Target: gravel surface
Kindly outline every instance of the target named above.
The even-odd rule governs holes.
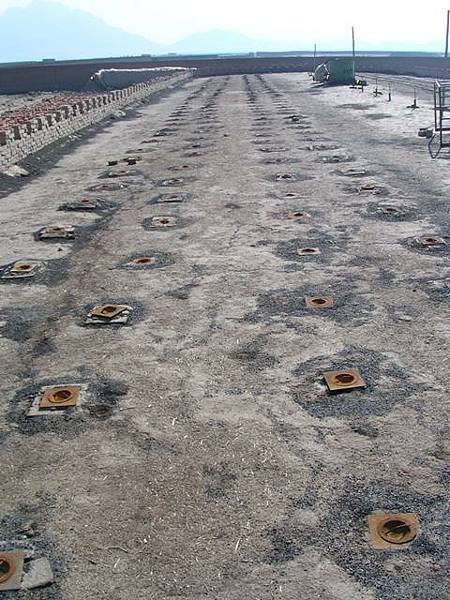
[[[392,101],[355,90],[314,86],[304,74],[197,79],[127,119],[114,121],[73,146],[40,156],[40,169],[10,187],[3,182],[0,264],[5,268],[18,259],[39,261],[35,277],[20,281],[0,280],[1,430],[3,464],[0,509],[0,549],[25,548],[51,561],[56,583],[37,591],[4,593],[3,597],[65,600],[146,598],[157,600],[449,600],[449,371],[450,253],[447,154],[432,162],[416,130],[432,119],[430,104],[412,112],[408,95],[395,94]],[[378,551],[369,535],[367,516],[375,512],[416,514],[420,528],[413,542]],[[26,413],[43,385],[87,385],[79,405],[58,414],[27,418]],[[331,395],[323,381],[324,371],[358,369],[367,387]],[[86,324],[86,316],[95,305],[109,303],[122,304],[132,308],[127,324]],[[75,227],[76,240],[59,243],[39,241],[34,233],[55,224]],[[85,196],[99,201],[95,210],[59,210]],[[331,308],[306,308],[304,298],[318,296],[332,297]],[[443,243],[423,246],[421,239],[439,236]],[[140,157],[130,169],[122,159]],[[135,264],[137,258],[150,257],[150,263]]]

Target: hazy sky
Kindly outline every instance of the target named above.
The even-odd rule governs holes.
[[[424,2],[413,2],[405,0],[323,0],[316,2],[296,0],[276,0],[272,2],[259,0],[58,0],[63,4],[84,9],[101,17],[111,24],[142,35],[157,42],[172,42],[191,33],[216,28],[238,31],[253,37],[284,41],[297,41],[296,47],[306,47],[317,41],[319,47],[328,48],[346,43],[350,35],[349,30],[352,24],[356,26],[358,46],[369,49],[405,45],[413,48],[427,50],[442,50],[444,44],[446,12],[450,5],[450,0],[431,0]],[[0,11],[10,6],[28,4],[30,0],[0,0]]]

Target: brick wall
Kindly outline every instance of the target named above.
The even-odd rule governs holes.
[[[30,91],[83,90],[94,72],[102,68],[147,68],[167,66],[198,68],[197,76],[204,76],[281,72],[310,72],[313,67],[313,57],[271,56],[273,57],[262,57],[212,58],[130,59],[101,59],[89,61],[64,61],[52,63],[43,63],[16,65],[0,64],[0,94],[22,93]],[[403,75],[410,75],[446,79],[450,79],[450,59],[437,57],[367,56],[357,56],[356,62],[357,72],[373,72]],[[330,57],[320,56],[317,61],[325,61]]]
[[[92,95],[75,103],[64,106],[53,112],[37,116],[25,123],[19,124],[0,131],[0,169],[16,163],[27,156],[58,140],[66,137],[106,118],[115,112],[135,102],[146,98],[159,91],[167,89],[192,77],[194,72],[189,71],[181,74],[171,75],[153,82],[141,83],[119,90],[99,95]]]

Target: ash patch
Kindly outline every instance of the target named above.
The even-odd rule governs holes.
[[[136,149],[131,149],[126,151],[125,154],[129,154],[131,155],[136,154],[140,154],[149,153],[155,151],[155,148],[138,148]],[[156,140],[145,140],[141,143],[150,144],[156,144],[159,142]]]
[[[408,207],[400,205],[374,203],[372,202],[368,204],[367,210],[364,214],[368,217],[387,222],[405,222],[415,220],[418,218],[417,211]],[[393,211],[389,209],[395,209]]]
[[[164,454],[169,453],[173,455],[178,455],[181,453],[176,444],[162,439],[157,438],[148,434],[142,434],[142,432],[136,432],[133,437],[134,443],[140,448],[146,452],[153,454],[158,453]]]
[[[292,399],[312,415],[321,418],[334,417],[340,419],[349,418],[356,419],[374,415],[378,416],[387,414],[398,404],[407,404],[418,411],[423,407],[412,396],[427,389],[426,384],[417,384],[397,361],[395,355],[377,352],[361,347],[349,347],[333,357],[321,356],[302,363],[292,372],[299,381],[298,386],[292,394]],[[366,382],[366,388],[335,394],[330,394],[323,380],[323,372],[346,369],[357,368]]]
[[[27,278],[7,279],[1,279],[1,275],[10,267],[15,263],[11,263],[0,266],[0,284],[9,285],[7,284],[20,285],[47,284],[50,287],[54,287],[67,280],[69,276],[70,260],[67,256],[66,258],[52,260],[42,261],[35,275]],[[20,258],[21,261],[26,261],[29,259],[25,258]]]
[[[155,181],[155,185],[159,187],[178,187],[183,186],[194,181],[195,181],[195,177],[189,176],[191,177],[172,177],[161,179]]]
[[[0,325],[0,337],[6,338],[18,342],[24,342],[33,337],[34,330],[41,322],[36,312],[28,309],[5,308],[0,311],[0,321],[6,322],[2,325]]]
[[[302,174],[297,172],[295,173],[288,172],[290,173],[277,173],[274,175],[270,175],[267,177],[269,181],[274,181],[278,183],[282,182],[283,183],[292,183],[304,181],[310,181],[316,178],[313,176]]]
[[[127,170],[121,170],[116,173],[115,171],[109,170],[105,172],[98,176],[99,179],[117,179],[124,178],[141,177],[145,177],[141,170],[131,170],[125,169]]]
[[[106,183],[96,184],[88,187],[85,191],[92,192],[109,192],[120,191],[128,188],[130,184],[122,182],[117,182],[115,183]]]
[[[70,202],[66,203],[59,206],[58,210],[66,212],[87,212],[95,214],[102,214],[110,211],[117,210],[118,207],[116,203],[111,202],[97,198],[95,198],[95,208],[89,208],[83,207],[82,203]]]
[[[143,220],[142,224],[144,229],[148,231],[152,231],[169,232],[184,227],[190,223],[189,219],[182,218],[172,214],[162,214],[160,215],[154,215],[153,217],[149,217]],[[174,220],[172,225],[168,226],[159,226],[152,220],[156,217],[166,219]]]
[[[34,558],[47,558],[50,562],[55,581],[46,587],[31,590],[5,591],[0,593],[5,600],[23,600],[31,598],[38,600],[64,600],[60,585],[68,571],[66,564],[66,554],[50,531],[49,520],[57,506],[56,498],[38,494],[36,503],[25,503],[18,505],[15,512],[3,515],[0,520],[0,551],[22,550],[28,553]],[[27,572],[27,561],[25,561],[23,572]]]
[[[347,193],[368,196],[372,195],[377,196],[383,196],[387,197],[391,194],[391,190],[385,186],[377,183],[374,183],[373,189],[363,189],[363,186],[370,182],[361,181],[356,183],[352,185],[345,185],[341,186],[342,190]]]
[[[83,233],[85,238],[87,237],[86,233],[95,229],[95,225],[89,225],[82,227],[73,227],[73,233],[71,237],[70,233],[67,237],[53,238],[41,238],[40,235],[41,233],[45,233],[45,227],[38,230],[34,232],[33,237],[35,241],[51,244],[69,244],[73,245],[77,239],[79,240],[83,237]]]
[[[437,279],[417,279],[412,282],[415,288],[417,287],[423,291],[433,300],[437,302],[448,302],[450,299],[450,278],[439,278]]]
[[[347,104],[337,105],[337,108],[356,110],[366,111],[376,107],[376,105],[369,104],[355,103],[349,103]]]
[[[157,204],[173,204],[184,203],[192,198],[192,193],[171,192],[173,193],[164,193],[154,197],[150,200],[148,204],[152,205]]]
[[[443,522],[447,511],[447,499],[442,496],[415,494],[408,489],[379,482],[367,484],[357,480],[350,480],[343,495],[323,517],[319,526],[303,526],[299,528],[290,526],[288,521],[268,532],[272,547],[267,557],[267,563],[281,565],[311,549],[317,550],[322,556],[327,556],[365,588],[375,590],[377,600],[446,600],[450,594],[450,585],[448,561],[448,545],[450,541],[450,531]],[[367,515],[380,510],[387,512],[409,512],[418,514],[420,521],[420,534],[406,550],[395,552],[373,550],[367,540]],[[303,506],[303,498],[293,501],[298,508]],[[425,560],[429,567],[424,571],[423,564]],[[318,498],[317,503],[324,501]]]
[[[181,300],[188,300],[193,289],[199,286],[195,283],[190,283],[183,286],[170,291],[165,294],[166,296]]]
[[[339,145],[330,143],[315,143],[307,146],[305,149],[311,151],[329,151],[340,150],[341,148]]]
[[[141,252],[132,254],[123,262],[119,266],[119,268],[141,271],[142,270],[149,270],[163,268],[171,265],[175,263],[173,256],[169,254],[151,250],[142,250]],[[144,256],[147,257],[153,257],[156,261],[150,264],[140,265],[130,263],[133,260]]]
[[[265,352],[264,347],[266,343],[265,336],[259,336],[257,339],[241,345],[236,349],[229,353],[230,358],[237,361],[246,366],[252,371],[258,371],[274,367],[279,361],[277,358]]]
[[[391,115],[382,113],[375,113],[366,115],[365,114],[365,118],[371,120],[377,121],[391,118]]]
[[[329,164],[342,163],[347,163],[352,162],[356,159],[350,155],[345,153],[332,153],[334,154],[321,155],[317,160],[317,162]]]
[[[234,489],[237,481],[237,475],[230,470],[229,465],[225,461],[212,465],[204,465],[203,470],[203,475],[205,479],[205,494],[209,499],[214,500],[226,499]]]
[[[272,136],[266,136],[263,138],[252,141],[253,144],[256,145],[265,145],[270,144],[272,140]]]
[[[412,251],[432,257],[433,256],[447,256],[450,252],[450,236],[442,235],[438,232],[430,235],[422,235],[424,236],[410,238],[403,240],[402,245]],[[428,238],[437,238],[441,237],[444,243],[433,245],[423,245],[420,240]]]
[[[19,432],[24,435],[32,435],[46,433],[56,434],[68,438],[74,437],[96,425],[96,420],[105,420],[113,415],[122,396],[126,395],[128,387],[122,382],[97,376],[83,368],[78,374],[61,375],[58,379],[54,378],[42,380],[38,383],[33,383],[17,392],[10,404],[7,416],[11,429]],[[84,383],[88,386],[85,399],[80,406],[64,409],[62,414],[27,417],[27,413],[34,399],[43,386],[61,385],[62,383],[68,385]]]
[[[319,238],[310,237],[306,239],[296,238],[280,242],[275,247],[273,253],[280,258],[291,263],[288,268],[292,270],[301,270],[307,262],[314,261],[323,265],[331,265],[336,254],[344,252],[347,246],[346,241],[337,241],[328,236],[324,235]],[[296,251],[301,248],[319,248],[321,254],[312,254],[308,256],[300,256]],[[263,241],[264,245],[269,245],[270,242]],[[311,232],[312,237],[315,232]]]
[[[259,295],[257,299],[257,308],[255,312],[246,315],[245,320],[252,322],[276,322],[283,318],[298,317],[303,317],[323,319],[330,319],[341,325],[355,327],[367,324],[374,309],[373,304],[364,296],[355,291],[351,291],[351,284],[347,283],[346,287],[338,288],[334,287],[330,289],[313,287],[292,289],[280,288]],[[325,309],[313,309],[306,307],[305,296],[331,296],[333,300],[333,307]],[[303,330],[301,322],[297,325]]]
[[[262,165],[263,164],[269,165],[286,164],[297,164],[300,162],[298,158],[288,157],[279,157],[277,158],[273,158],[260,161]]]
[[[36,340],[35,344],[33,345],[32,352],[32,357],[38,357],[43,355],[53,353],[57,351],[57,347],[53,341],[48,337],[44,335],[40,339]]]

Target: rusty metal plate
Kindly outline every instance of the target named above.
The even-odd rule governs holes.
[[[182,178],[170,178],[161,181],[160,185],[164,187],[174,186],[181,185],[186,181]]]
[[[401,210],[395,207],[391,206],[387,206],[383,207],[379,207],[377,210],[383,214],[395,216],[402,214]]]
[[[170,203],[181,203],[185,201],[186,199],[186,195],[181,193],[168,193],[166,194],[162,194],[153,201],[157,204]]]
[[[360,186],[360,191],[375,191],[377,186],[373,183],[365,183]]]
[[[423,246],[431,246],[446,245],[446,241],[441,237],[437,236],[429,236],[425,237],[417,238],[417,242]]]
[[[90,311],[89,316],[95,317],[108,320],[111,320],[127,311],[131,308],[127,305],[107,304],[96,306]]]
[[[319,248],[315,247],[310,247],[306,248],[301,248],[297,249],[297,253],[298,255],[303,257],[304,256],[316,255],[321,254],[321,252]]]
[[[409,546],[412,541],[416,538],[419,532],[418,520],[417,515],[410,513],[373,513],[368,516],[368,524],[371,544],[374,549],[385,550],[398,550]]]
[[[282,147],[262,147],[264,148],[259,148],[258,150],[265,153],[273,153],[284,152],[288,150],[288,148]]]
[[[153,265],[155,264],[157,260],[156,257],[150,256],[138,256],[140,257],[133,258],[128,264],[133,266],[144,267],[148,266]]]
[[[331,308],[333,307],[333,301],[331,297],[313,296],[315,297],[305,297],[305,303],[308,308],[318,309]]]
[[[84,197],[77,200],[61,205],[60,209],[69,210],[92,210],[98,208],[99,204],[97,200],[93,198]]]
[[[86,384],[73,383],[68,384],[61,384],[49,386],[43,386],[33,399],[32,403],[27,413],[27,417],[40,417],[48,415],[54,416],[57,415],[63,415],[66,409],[78,407],[83,403],[88,388]]]
[[[78,402],[81,390],[80,386],[67,386],[61,385],[41,390],[43,391],[39,406],[40,409],[45,409],[56,410],[76,406]]]
[[[87,191],[95,192],[112,191],[117,191],[128,188],[128,184],[123,182],[118,182],[120,183],[106,183],[90,186]]]
[[[162,227],[162,228],[175,226],[177,222],[175,217],[167,216],[157,216],[153,217],[151,222],[153,227]]]
[[[116,178],[123,177],[127,176],[131,174],[130,171],[123,169],[115,171],[110,171],[105,174],[105,177],[110,178]]]
[[[0,552],[0,591],[9,591],[21,589],[21,582],[22,582],[25,553],[20,551],[12,551],[10,552]]]
[[[349,168],[344,170],[344,169],[339,172],[341,175],[349,177],[362,177],[368,174],[367,170],[362,168],[358,169],[360,168],[349,167]]]
[[[48,226],[40,230],[38,234],[39,239],[43,240],[48,239],[74,239],[75,237],[74,228],[70,226],[69,227],[63,226]]]
[[[365,388],[366,384],[357,369],[345,369],[347,370],[331,371],[323,373],[323,376],[330,392],[338,392],[361,388]]]
[[[6,267],[1,276],[2,279],[12,280],[15,279],[22,279],[34,277],[38,271],[41,264],[35,261],[20,260],[15,262],[10,266]]]

